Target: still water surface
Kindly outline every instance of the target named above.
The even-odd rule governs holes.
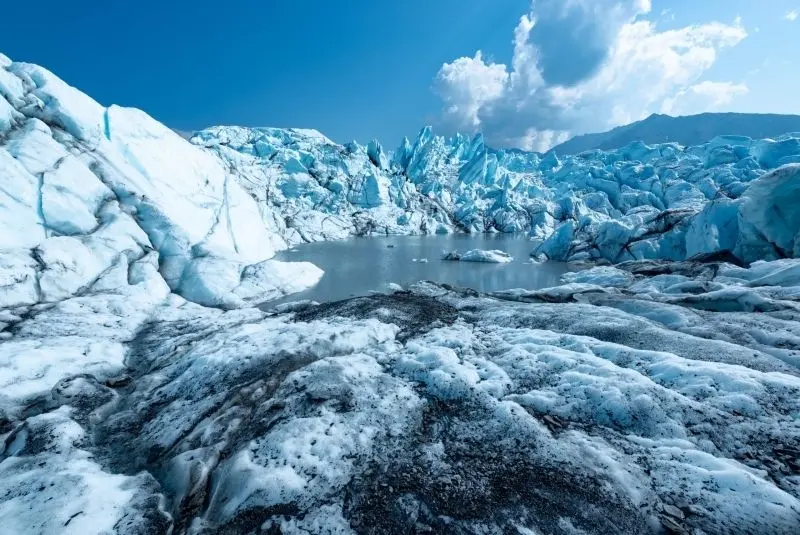
[[[484,292],[516,288],[535,289],[557,285],[562,274],[570,270],[569,264],[554,262],[531,264],[529,255],[534,246],[524,237],[501,234],[497,235],[448,235],[371,237],[300,245],[278,254],[275,259],[289,261],[309,261],[323,269],[326,273],[315,287],[269,303],[273,305],[283,302],[309,299],[320,302],[333,301],[367,294],[371,291],[384,289],[388,283],[396,283],[405,287],[418,281],[427,280],[475,289]],[[462,252],[474,249],[498,249],[513,255],[514,261],[505,264],[441,261],[442,253],[457,250]]]

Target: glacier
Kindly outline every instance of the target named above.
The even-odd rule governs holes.
[[[0,534],[435,533],[795,534],[800,526],[800,137],[791,135],[759,140],[725,135],[698,146],[632,144],[619,149],[566,156],[491,149],[480,136],[436,137],[430,127],[388,152],[378,142],[337,144],[314,130],[214,126],[185,139],[139,110],[101,105],[43,68],[0,57]],[[426,282],[332,303],[296,302],[269,309],[262,303],[314,286],[323,273],[311,263],[275,261],[275,252],[299,243],[361,236],[456,232],[526,232],[535,260],[570,260],[576,268],[552,288],[522,288],[489,294]]]
[[[158,252],[159,272],[171,290],[196,302],[212,306],[243,306],[258,292],[262,297],[287,293],[280,265],[268,260],[285,243],[263,223],[259,207],[218,159],[191,146],[173,132],[140,111],[112,106],[106,109],[40,67],[9,62],[0,79],[0,92],[10,112],[1,153],[4,190],[1,199],[3,229],[0,247],[27,265],[25,277],[8,289],[12,295],[27,296],[16,304],[57,301],[88,287],[120,260],[130,265],[152,252]],[[289,289],[314,284],[322,274],[312,265],[293,266],[297,278],[289,283]]]
[[[790,134],[774,139],[754,140],[738,136],[720,136],[700,146],[631,144],[616,151],[592,151],[562,158],[514,150],[495,150],[486,146],[481,135],[470,138],[461,134],[445,140],[426,126],[412,144],[406,138],[390,156],[379,143],[338,145],[316,131],[227,127],[216,127],[195,133],[191,143],[215,152],[239,178],[240,183],[267,213],[272,213],[272,228],[289,244],[369,235],[465,232],[525,232],[536,241],[532,254],[553,260],[605,260],[611,262],[648,259],[682,260],[700,255],[727,254],[741,263],[797,256],[800,251],[794,239],[798,221],[800,138]],[[771,214],[786,222],[782,230],[770,224]]]

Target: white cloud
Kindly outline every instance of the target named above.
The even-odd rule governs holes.
[[[737,45],[747,34],[738,20],[733,24],[714,22],[658,32],[654,22],[642,19],[651,9],[649,0],[537,0],[528,14],[522,16],[514,32],[514,52],[511,66],[484,61],[479,52],[474,58],[460,58],[442,66],[436,79],[436,89],[445,103],[442,126],[449,129],[482,130],[489,142],[497,146],[513,146],[543,151],[571,134],[604,130],[610,127],[643,118],[666,107],[676,113],[705,105],[711,108],[725,105],[747,89],[739,83],[698,81],[716,61],[720,49]]]
[[[800,12],[796,10],[791,10],[786,13],[784,17],[786,20],[791,22],[794,21],[800,16]]]
[[[518,138],[514,146],[528,150],[540,151],[541,152],[561,143],[568,140],[570,136],[568,132],[564,131],[544,130],[539,130],[535,128],[530,128]]]
[[[502,96],[509,75],[506,71],[505,65],[484,62],[481,51],[477,51],[474,58],[461,57],[450,63],[445,63],[441,68],[437,76],[435,87],[440,88],[439,92],[446,106],[445,113],[453,124],[461,129],[473,129],[481,125],[477,115],[482,107]]]
[[[747,94],[748,90],[747,85],[728,82],[721,82],[703,81],[680,91],[672,97],[664,100],[660,112],[671,115],[688,115],[723,109],[737,97]]]

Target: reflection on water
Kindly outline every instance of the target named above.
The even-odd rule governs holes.
[[[304,244],[278,254],[275,259],[289,261],[309,261],[323,269],[325,274],[319,284],[308,290],[271,303],[308,299],[321,302],[338,300],[366,294],[373,290],[383,290],[388,282],[406,286],[424,279],[484,291],[493,291],[516,288],[535,289],[556,285],[561,275],[570,270],[566,263],[549,262],[542,264],[530,264],[529,254],[533,247],[527,238],[501,234],[496,235],[395,236],[389,237],[355,238],[350,240]],[[514,256],[514,262],[505,264],[441,261],[443,252],[455,250],[463,252],[473,248],[502,250]]]

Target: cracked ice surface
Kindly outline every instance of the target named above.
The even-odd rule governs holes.
[[[297,304],[290,313],[272,314],[254,309],[220,311],[173,298],[149,312],[146,329],[129,330],[137,321],[113,307],[141,307],[110,295],[81,296],[15,320],[1,349],[9,361],[35,366],[37,351],[55,350],[70,336],[74,360],[86,359],[85,372],[62,378],[40,373],[4,393],[6,448],[0,463],[2,510],[19,525],[35,525],[40,533],[63,532],[76,520],[111,514],[119,533],[242,533],[280,528],[282,533],[439,532],[660,533],[664,526],[681,533],[795,533],[800,521],[800,325],[798,260],[758,263],[748,270],[724,263],[634,262],[567,275],[565,286],[535,291],[520,290],[485,296],[428,285],[331,304]],[[117,352],[119,361],[89,365],[96,355]],[[50,485],[60,497],[54,503],[35,490]],[[64,315],[87,319],[69,324]]]
[[[158,252],[159,271],[171,290],[208,306],[238,307],[256,299],[268,299],[315,284],[322,272],[307,263],[293,265],[294,281],[287,281],[281,264],[267,261],[286,243],[265,223],[257,203],[231,177],[231,172],[215,154],[195,147],[139,110],[102,106],[37,65],[7,62],[0,70],[0,100],[12,108],[9,124],[3,128],[0,152],[0,221],[4,230],[0,238],[4,267],[28,263],[25,256],[32,256],[39,268],[3,269],[7,279],[20,278],[4,286],[19,304],[57,301],[88,288],[124,254],[130,262],[152,250]],[[39,295],[30,299],[32,283]]]

